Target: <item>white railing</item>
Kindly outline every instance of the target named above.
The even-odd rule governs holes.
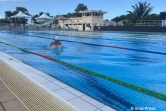
[[[136,26],[161,26],[162,20],[137,20],[136,22]]]

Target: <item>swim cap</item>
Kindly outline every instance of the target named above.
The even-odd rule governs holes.
[[[59,37],[57,36],[56,35],[54,39],[56,40],[59,40]]]

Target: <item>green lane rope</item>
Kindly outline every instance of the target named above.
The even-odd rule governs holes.
[[[88,70],[77,66],[63,61],[52,58],[38,53],[34,52],[21,48],[18,47],[7,43],[1,42],[0,43],[10,46],[14,47],[21,50],[22,51],[26,53],[33,54],[35,54],[36,55],[52,61],[57,62],[65,66],[79,71],[82,72],[98,77],[114,83],[128,88],[139,92],[150,96],[153,97],[157,98],[161,100],[166,101],[166,94],[164,94],[148,89],[132,84],[125,82],[121,80],[116,79],[111,77],[106,76],[106,75],[91,71],[92,70]]]

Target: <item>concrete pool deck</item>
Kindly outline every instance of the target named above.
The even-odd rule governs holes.
[[[29,111],[27,109],[16,97],[6,86],[0,79],[0,111]]]
[[[30,81],[29,84],[35,84],[38,90],[39,87],[42,88],[46,95],[48,95],[49,94],[55,96],[52,98],[57,98],[65,104],[65,106],[71,108],[72,110],[91,111],[115,111],[114,109],[108,106],[107,106],[100,102],[75,89],[46,74],[46,73],[40,71],[32,67],[13,57],[5,53],[1,52],[0,53],[0,61],[1,59],[0,64],[6,64],[8,68],[14,68],[12,69],[20,73],[20,77],[21,76],[27,80],[27,79]],[[14,93],[12,90],[12,92],[17,98],[22,104],[22,105],[27,107],[27,109],[31,109],[28,107],[38,107],[36,106],[31,106],[25,102],[25,97],[23,101],[21,98],[23,97],[19,96],[21,97],[17,96],[20,95],[21,92]],[[5,83],[5,78],[3,81],[3,77],[5,76],[0,76],[0,78],[7,87],[9,88],[8,84]],[[24,86],[24,93],[25,91],[27,86]],[[41,96],[42,101],[45,95],[43,95],[43,97]],[[28,91],[26,92],[31,94],[31,91]],[[2,71],[0,69],[0,75]],[[11,78],[11,79],[15,80],[16,79]],[[63,110],[59,110],[59,111],[63,111],[64,109]],[[44,111],[46,110],[42,110],[40,111]],[[10,80],[7,81],[11,82]],[[37,103],[36,103],[37,105],[39,104]],[[67,111],[69,111],[68,108]],[[1,97],[0,100],[1,102]],[[34,99],[36,98],[31,98]],[[48,103],[43,103],[46,104]]]

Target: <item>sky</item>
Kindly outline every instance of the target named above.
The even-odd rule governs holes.
[[[127,14],[126,10],[127,11],[132,11],[132,7],[131,6],[139,2],[143,2],[146,0],[0,0],[0,16],[4,16],[5,15],[4,12],[7,11],[14,11],[15,9],[15,7],[23,7],[27,8],[30,14],[33,15],[37,14],[40,12],[49,12],[51,16],[52,15],[55,16],[59,13],[58,12],[61,14],[66,14],[69,12],[74,12],[75,9],[79,3],[82,3],[87,6],[89,10],[102,10],[107,12],[109,13],[105,14],[104,19],[108,19],[110,20],[115,17],[120,15]],[[166,5],[165,7],[166,1],[166,0],[147,0],[148,3],[151,3],[151,7],[152,5],[154,8],[152,12],[152,13],[156,13],[158,14],[162,11],[166,11]]]

